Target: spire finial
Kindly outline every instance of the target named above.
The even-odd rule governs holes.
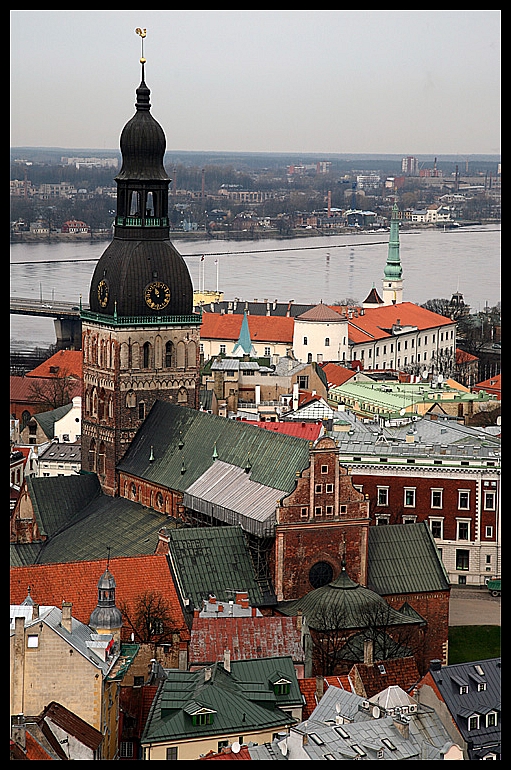
[[[145,27],[144,29],[137,27],[135,31],[141,38],[141,55],[140,62],[143,66],[145,64],[146,60],[144,57],[144,39],[146,36],[146,31]]]

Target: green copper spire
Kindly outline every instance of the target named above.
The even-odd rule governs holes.
[[[237,355],[255,355],[255,350],[251,341],[246,311],[245,310],[241,328],[239,338],[233,349],[232,353],[235,354],[238,349],[242,351]]]
[[[394,204],[391,218],[390,233],[387,262],[384,272],[384,280],[400,280],[402,277],[402,267],[400,262],[399,247],[399,229],[398,208],[397,204]]]

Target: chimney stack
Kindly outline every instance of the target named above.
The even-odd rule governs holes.
[[[72,607],[72,603],[64,601],[62,603],[62,614],[61,625],[67,632],[72,633],[72,617],[71,613]]]
[[[364,652],[364,664],[369,666],[374,664],[374,647],[372,639],[365,639],[363,648]]]
[[[224,652],[224,669],[229,672],[231,671],[231,666],[230,649],[225,649]]]

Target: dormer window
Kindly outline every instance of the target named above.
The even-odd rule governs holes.
[[[473,715],[469,717],[468,722],[468,731],[480,729],[479,728],[479,715]]]

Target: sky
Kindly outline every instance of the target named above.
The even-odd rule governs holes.
[[[135,92],[141,78],[142,39],[134,29],[144,29],[145,82],[151,91],[151,113],[164,129],[168,151],[436,155],[500,154],[500,82],[501,10],[393,11],[262,11],[50,10],[42,11],[10,10],[10,77],[11,147],[49,147],[118,150],[121,130],[135,112]]]

